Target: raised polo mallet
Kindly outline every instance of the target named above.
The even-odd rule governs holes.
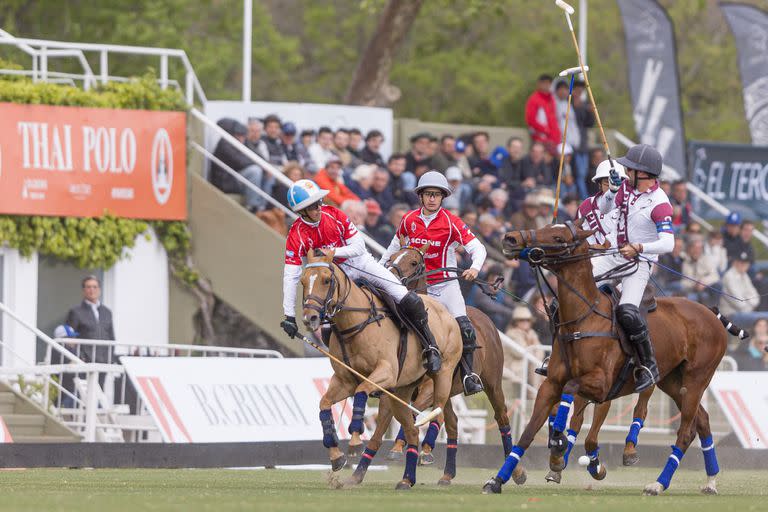
[[[380,391],[399,403],[405,406],[416,415],[415,424],[418,427],[428,423],[442,413],[442,409],[440,407],[430,410],[420,411],[391,392],[374,382],[349,366],[334,356],[307,337],[301,333],[297,333],[297,337],[317,350],[329,358],[341,365],[359,378],[369,383]]]
[[[572,99],[572,93],[575,79],[575,75],[581,71],[581,67],[573,67],[564,70],[559,73],[559,76],[564,77],[570,75],[570,80],[568,100],[561,146],[558,175],[552,224],[556,223],[559,203],[560,191],[565,152],[568,125]],[[584,66],[584,70],[588,70],[589,66]]]
[[[575,12],[574,8],[563,0],[555,0],[555,4],[564,11],[567,22],[572,38],[573,43],[576,51],[579,63],[579,67],[583,76],[591,104],[592,104],[604,147],[611,166],[611,172],[615,173],[614,165],[609,146],[604,131],[597,106],[594,99],[588,76],[586,72],[588,68],[583,63],[582,55],[578,43],[573,27],[570,15]]]

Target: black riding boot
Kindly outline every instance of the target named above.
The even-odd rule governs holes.
[[[617,309],[617,319],[627,334],[630,340],[635,347],[639,361],[634,373],[635,379],[635,392],[641,392],[656,383],[659,378],[659,374],[652,344],[651,343],[646,323],[641,314],[637,306],[630,304],[620,304]]]
[[[456,318],[460,328],[462,338],[463,348],[462,357],[460,363],[460,369],[464,390],[464,394],[468,396],[483,391],[483,385],[481,380],[477,374],[473,372],[473,351],[477,348],[476,341],[476,332],[471,322],[467,316],[461,316]]]
[[[550,303],[550,314],[555,326],[559,323],[559,304],[556,298],[553,298]],[[546,377],[548,374],[548,369],[549,357],[546,357],[543,361],[541,367],[535,369],[533,373]],[[555,334],[553,334],[552,345],[554,351],[555,338]]]
[[[419,332],[422,343],[426,343],[422,354],[425,360],[424,365],[425,369],[430,373],[434,373],[439,371],[441,367],[441,355],[433,335],[429,327],[427,313],[422,299],[414,291],[409,291],[403,298],[399,304],[402,311],[408,318],[408,319]]]

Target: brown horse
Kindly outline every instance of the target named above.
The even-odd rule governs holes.
[[[479,348],[475,352],[473,366],[475,371],[481,379],[486,394],[490,400],[501,436],[504,456],[508,455],[511,448],[511,434],[504,395],[502,390],[503,352],[500,338],[496,327],[487,315],[473,307],[467,307],[467,313],[477,332],[477,343]],[[400,250],[391,256],[388,264],[390,268],[410,290],[425,293],[427,288],[424,256],[430,244],[417,247],[408,246],[403,239]],[[445,425],[448,441],[444,475],[438,480],[438,485],[449,485],[456,474],[456,460],[458,433],[458,421],[449,401],[445,405]],[[378,451],[392,418],[390,398],[382,397],[380,401],[376,429],[371,439],[367,444],[367,453],[372,456]],[[439,423],[433,423],[430,427],[421,448],[420,463],[431,464],[434,460],[432,453],[434,442],[440,427]],[[432,403],[434,387],[432,381],[426,380],[418,387],[417,396],[413,404],[418,408],[423,408]],[[352,484],[360,484],[364,478],[372,457],[363,457],[357,467],[354,473],[345,483]],[[450,396],[458,395],[464,392],[459,372],[455,372]],[[399,438],[390,454],[401,454],[405,446]],[[526,477],[522,468],[514,476],[516,482],[523,483]]]
[[[537,432],[547,419],[550,409],[560,399],[561,406],[555,424],[564,423],[571,404],[568,399],[575,394],[596,402],[605,402],[613,389],[615,396],[623,396],[634,392],[634,378],[630,376],[623,384],[614,388],[627,358],[614,336],[613,307],[607,295],[598,290],[592,275],[591,255],[586,239],[594,233],[568,223],[546,226],[537,230],[513,231],[506,234],[503,243],[507,257],[526,257],[535,267],[548,268],[557,278],[557,293],[560,305],[560,315],[558,347],[552,354],[547,378],[538,390],[532,415],[519,441],[497,475],[488,481],[483,488],[484,493],[499,493]],[[719,470],[714,453],[708,414],[701,405],[701,398],[726,350],[727,336],[724,319],[704,306],[683,298],[659,298],[657,310],[647,318],[660,373],[657,386],[674,400],[682,414],[676,442],[665,467],[658,479],[645,487],[644,494],[657,495],[667,488],[680,460],[697,434],[701,437],[709,480],[703,491],[716,494],[715,477]],[[567,442],[563,431],[555,428],[550,439],[551,447],[550,469],[561,469]]]
[[[323,317],[327,319],[344,338],[332,337],[329,346],[330,353],[383,388],[388,389],[407,402],[425,374],[421,356],[421,344],[412,331],[407,334],[407,356],[401,366],[398,359],[399,327],[387,316],[388,312],[378,297],[356,285],[333,260],[332,256],[313,251],[309,254],[301,279],[303,287],[303,320],[308,329],[317,330]],[[331,408],[334,404],[354,395],[353,422],[359,423],[358,431],[362,431],[362,418],[367,397],[377,389],[368,382],[360,382],[352,373],[331,359],[334,372],[326,392],[320,401],[320,418],[323,429],[323,444],[328,449],[333,471],[339,471],[346,463],[346,456],[339,448]],[[429,310],[429,324],[443,357],[442,368],[432,376],[435,391],[433,401],[434,406],[444,408],[449,399],[454,372],[463,350],[459,327],[441,304],[425,296],[425,305]],[[391,405],[394,415],[404,427],[406,440],[410,446],[404,475],[396,489],[410,489],[415,483],[418,436],[412,413],[402,404],[393,401]]]

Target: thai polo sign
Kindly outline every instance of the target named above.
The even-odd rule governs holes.
[[[105,109],[0,103],[0,213],[6,214],[99,217],[107,212],[118,217],[175,220],[186,219],[186,154],[185,113],[177,112]]]
[[[689,145],[689,159],[691,163],[690,180],[712,198],[721,203],[731,211],[738,211],[748,219],[755,220],[768,218],[768,147],[693,141]],[[702,203],[697,206],[697,212],[704,217],[719,219],[724,216]]]

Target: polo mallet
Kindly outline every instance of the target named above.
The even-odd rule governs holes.
[[[561,146],[559,165],[558,175],[555,198],[555,202],[553,214],[553,219],[552,224],[556,223],[558,210],[563,167],[564,161],[568,125],[572,99],[572,93],[575,79],[575,75],[581,71],[581,67],[574,67],[563,70],[559,74],[559,76],[564,77],[570,75],[570,80],[568,100]],[[584,70],[588,70],[589,66],[584,66]]]
[[[440,407],[430,410],[420,411],[391,392],[371,380],[349,366],[331,354],[323,348],[301,333],[297,333],[297,337],[340,365],[361,379],[367,382],[392,399],[405,406],[416,415],[415,424],[418,427],[426,424],[443,412]]]
[[[573,43],[577,54],[580,69],[583,76],[590,101],[594,109],[595,116],[599,129],[607,156],[611,166],[611,171],[615,173],[614,165],[610,150],[596,103],[594,99],[587,73],[588,68],[583,63],[582,55],[578,43],[573,27],[570,15],[575,12],[574,8],[563,0],[555,0],[556,5],[564,11],[567,22],[572,38]]]

